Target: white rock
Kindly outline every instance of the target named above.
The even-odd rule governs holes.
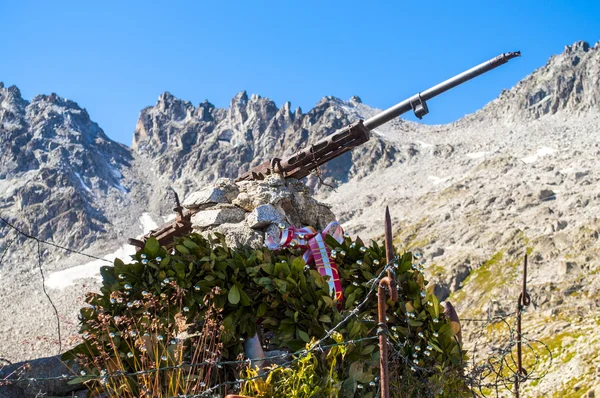
[[[273,205],[268,204],[264,204],[256,207],[246,218],[246,223],[250,228],[257,229],[265,228],[271,224],[277,224],[281,222],[285,219],[284,215],[279,212]]]
[[[185,208],[192,209],[196,209],[201,207],[206,204],[223,203],[228,203],[224,190],[216,187],[210,186],[198,191],[192,193],[184,200],[183,205]]]
[[[211,209],[200,211],[192,216],[191,220],[193,228],[198,229],[202,229],[226,223],[238,223],[244,221],[246,214],[244,210],[234,207],[229,208]]]
[[[264,234],[239,223],[226,223],[217,226],[207,231],[200,232],[200,234],[206,237],[215,232],[225,235],[226,242],[229,247],[234,247],[249,246],[257,249],[263,247],[264,239]]]

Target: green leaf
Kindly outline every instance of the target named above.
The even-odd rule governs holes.
[[[182,263],[176,263],[173,265],[173,269],[178,273],[186,272],[185,271],[186,266]]]
[[[334,303],[332,298],[328,296],[322,296],[322,300],[326,303],[328,307],[333,307]]]
[[[356,380],[363,374],[362,365],[360,362],[354,362],[350,365],[349,370],[349,376],[352,380]]]
[[[117,282],[117,280],[113,275],[114,268],[112,267],[107,266],[103,266],[100,268],[100,272],[104,283],[108,285],[111,285]],[[115,264],[116,264],[118,260],[122,265],[122,261],[118,259],[115,259]]]
[[[359,322],[355,321],[353,323],[351,320],[350,324],[349,333],[350,338],[355,338],[358,334],[359,333],[361,324]]]
[[[236,286],[238,289],[240,296],[240,300],[242,305],[247,307],[251,305],[251,302],[249,297],[244,291],[241,286],[242,285],[236,284]]]
[[[198,248],[199,247],[196,243],[189,239],[185,239],[183,242],[184,246],[188,248],[193,250]]]
[[[365,347],[364,347],[361,352],[361,355],[366,355],[370,354],[375,350],[376,346],[374,345],[369,345]]]
[[[145,244],[143,251],[153,257],[157,255],[160,248],[160,245],[157,239],[153,237],[149,237],[151,238],[148,238]]]
[[[260,277],[256,282],[258,285],[263,286],[267,286],[272,285],[273,282],[272,278],[268,277]]]
[[[261,317],[265,315],[267,311],[267,307],[265,303],[263,302],[258,306],[256,314],[258,316],[256,317]]]
[[[228,301],[232,304],[235,305],[239,303],[241,296],[240,298],[240,293],[238,287],[234,284],[229,291],[228,297]]]
[[[431,343],[431,339],[429,342],[429,346],[430,344],[434,350],[439,352],[442,353],[443,353],[443,352],[440,347],[436,344],[432,342]]]
[[[328,234],[325,237],[325,244],[331,248],[335,248],[340,246],[340,243],[332,236]]]
[[[309,341],[310,343],[310,339],[309,334],[304,331],[300,329],[297,329],[299,337],[304,341],[308,343]]]
[[[306,265],[306,264],[302,257],[298,257],[292,261],[292,272],[293,272],[297,275],[303,273],[304,266]]]
[[[92,379],[93,378],[89,376],[85,376],[83,377],[77,377],[67,382],[68,385],[78,385],[83,383]]]
[[[176,249],[179,253],[184,254],[189,254],[189,252],[188,248],[183,245],[176,245]]]
[[[319,321],[323,323],[331,323],[332,321],[329,315],[324,315],[326,314],[319,316]]]
[[[431,300],[433,304],[431,307],[433,308],[433,314],[435,318],[439,318],[440,313],[439,308],[440,307],[438,298],[434,295],[432,295],[431,298]]]

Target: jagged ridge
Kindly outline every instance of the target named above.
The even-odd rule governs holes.
[[[544,66],[536,70],[520,81],[511,90],[503,90],[499,97],[480,110],[457,123],[462,124],[470,122],[474,119],[481,121],[488,120],[522,121],[540,118],[545,115],[551,115],[564,110],[574,114],[578,114],[592,110],[596,112],[600,110],[600,41],[593,46],[584,41],[579,41],[571,45],[567,45],[562,53],[551,57]]]
[[[170,180],[182,179],[209,182],[219,177],[235,177],[247,169],[275,156],[291,153],[347,125],[363,112],[373,112],[356,98],[348,102],[329,97],[323,99],[305,115],[299,108],[292,112],[288,101],[280,109],[269,99],[253,94],[250,98],[244,90],[233,98],[228,109],[217,109],[206,100],[196,108],[189,102],[178,99],[166,92],[160,96],[156,105],[142,110],[134,133],[133,148],[140,154],[151,159],[157,165],[159,174]],[[381,162],[385,166],[402,159],[398,149],[376,136],[369,144],[352,153],[348,153],[323,167],[323,177],[344,182],[355,176],[371,169]]]
[[[128,167],[133,158],[130,149],[109,139],[96,123],[92,122],[86,110],[81,108],[74,102],[60,97],[55,94],[37,96],[30,102],[23,99],[17,87],[13,86],[6,88],[0,83],[0,188],[0,209],[11,218],[18,219],[21,227],[43,239],[52,239],[58,243],[73,243],[79,246],[86,246],[98,237],[97,233],[104,231],[108,221],[101,202],[113,190],[125,195],[125,189],[121,184],[121,170]]]

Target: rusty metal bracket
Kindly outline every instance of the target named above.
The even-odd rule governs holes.
[[[411,101],[411,106],[413,111],[415,115],[418,119],[422,119],[423,117],[429,113],[428,107],[426,103],[421,96],[421,93],[418,93],[416,97],[412,100]]]

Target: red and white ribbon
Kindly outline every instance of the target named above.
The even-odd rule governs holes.
[[[341,303],[343,299],[342,288],[337,265],[331,257],[331,249],[326,245],[325,240],[326,235],[329,234],[336,239],[339,243],[343,243],[343,230],[338,222],[331,222],[322,232],[318,232],[311,226],[300,228],[292,227],[282,230],[280,238],[278,243],[272,236],[268,236],[265,241],[265,246],[272,250],[295,246],[302,249],[307,249],[303,256],[306,264],[314,263],[316,270],[323,276],[329,276],[329,282],[330,291],[334,292],[336,300]]]

